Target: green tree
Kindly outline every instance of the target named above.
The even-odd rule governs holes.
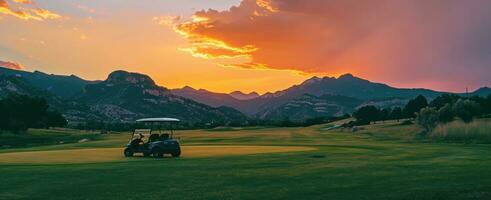
[[[55,111],[48,111],[46,114],[47,122],[47,126],[50,127],[63,127],[67,125],[68,123],[67,121],[59,112]]]
[[[369,124],[370,122],[378,120],[380,115],[380,110],[374,106],[368,105],[370,106],[364,106],[360,108],[355,112],[353,113],[353,117],[355,117],[358,123],[361,124]]]
[[[491,114],[491,93],[486,99],[485,109],[484,107],[485,114],[489,114],[487,115]]]
[[[454,104],[457,100],[461,98],[460,96],[453,94],[442,94],[444,95],[439,96],[432,100],[429,104],[430,107],[436,107],[434,108],[439,109],[441,108],[447,104],[451,104],[450,105]]]
[[[415,117],[416,112],[417,113],[423,108],[427,107],[428,105],[427,99],[424,96],[420,95],[414,99],[410,100],[406,105],[403,112],[404,112],[405,117],[411,118]]]
[[[379,116],[379,120],[389,120],[390,118],[390,114],[392,113],[392,109],[390,108],[385,108],[381,110],[380,111]]]
[[[416,115],[416,120],[419,125],[424,128],[426,134],[432,131],[438,124],[439,118],[438,111],[434,108],[428,107],[426,107],[422,109]]]
[[[60,114],[53,111],[48,111],[49,106],[45,100],[41,98],[33,97],[22,95],[12,95],[0,100],[0,130],[7,130],[15,132],[26,130],[28,128],[46,128],[47,126],[54,125],[58,126],[66,125],[66,121]]]
[[[466,123],[472,122],[474,118],[479,115],[480,111],[479,104],[473,101],[466,99],[467,100],[459,99],[453,106],[453,111],[457,117],[461,119]]]
[[[448,103],[446,104],[438,110],[439,120],[440,122],[445,123],[451,122],[455,117],[455,115],[453,111],[452,105]]]
[[[401,107],[395,107],[392,111],[390,115],[390,118],[399,121],[399,119],[403,118],[403,112]]]

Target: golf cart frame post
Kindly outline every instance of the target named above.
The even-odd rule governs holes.
[[[174,130],[172,125],[180,122],[180,120],[175,118],[146,118],[142,119],[139,119],[135,121],[138,123],[146,123],[151,124],[150,127],[150,136],[154,130],[154,126],[156,123],[158,130],[159,134],[163,133],[162,132],[162,125],[163,123],[167,123],[169,124],[169,128],[168,129],[170,132],[170,139],[173,139],[174,134]],[[135,134],[138,129],[134,129],[130,141],[133,139]]]

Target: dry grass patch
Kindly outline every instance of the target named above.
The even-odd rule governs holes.
[[[456,142],[477,143],[491,143],[491,120],[478,120],[467,124],[460,121],[455,121],[448,124],[440,125],[433,130],[429,137],[435,140],[439,140]]]
[[[0,156],[0,165],[5,164],[52,164],[85,163],[91,163],[108,162],[132,160],[136,160],[138,159],[125,158],[123,155],[123,148],[95,148],[93,149],[84,149],[62,150],[40,151],[1,153]],[[232,156],[253,154],[276,153],[291,152],[312,151],[317,149],[309,147],[287,146],[246,146],[225,145],[221,146],[182,146],[182,158],[196,158],[222,156]]]

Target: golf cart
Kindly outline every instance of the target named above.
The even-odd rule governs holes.
[[[136,120],[137,123],[141,123],[150,124],[150,129],[136,129],[134,130],[126,148],[124,150],[124,157],[130,157],[134,155],[134,153],[142,153],[146,157],[151,156],[160,158],[164,156],[164,154],[169,154],[173,157],[179,157],[181,153],[180,145],[178,140],[174,138],[174,132],[172,128],[172,125],[179,122],[179,119],[171,118],[148,118]],[[163,123],[168,125],[168,131],[162,131],[162,127]]]

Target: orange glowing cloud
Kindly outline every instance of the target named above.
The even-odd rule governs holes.
[[[27,20],[33,20],[42,21],[46,19],[60,19],[61,15],[58,14],[45,9],[42,9],[36,6],[34,2],[30,0],[15,0],[12,2],[19,4],[28,5],[30,5],[30,7],[25,7],[18,5],[17,9],[13,9],[6,0],[0,0],[0,14],[3,14],[12,16],[20,19]]]
[[[159,25],[165,26],[169,26],[173,27],[181,18],[180,16],[155,16],[157,17],[153,17],[152,20],[153,21]]]
[[[477,1],[467,2],[456,0],[426,0],[404,1],[382,0],[371,1],[349,0],[311,0],[307,2],[295,0],[242,0],[240,4],[227,10],[221,11],[211,9],[195,12],[192,19],[177,24],[173,29],[188,40],[189,47],[182,49],[197,57],[208,58],[226,58],[242,56],[249,59],[241,63],[223,65],[244,68],[264,68],[284,70],[292,70],[308,73],[337,74],[349,72],[372,79],[387,81],[412,82],[416,79],[440,78],[449,81],[449,77],[480,74],[491,75],[488,67],[491,63],[487,52],[491,52],[491,40],[476,40],[491,34],[491,15],[487,8],[491,5],[491,1]]]
[[[328,4],[323,1],[310,1],[311,6],[301,4],[295,5],[294,1],[256,0],[243,0],[240,5],[233,7],[226,11],[211,10],[195,12],[193,20],[176,25],[175,30],[189,40],[190,47],[183,49],[198,57],[209,58],[222,58],[242,56],[249,57],[250,61],[229,66],[248,68],[268,68],[294,70],[306,72],[338,72],[343,66],[347,66],[353,63],[352,59],[359,59],[352,56],[348,59],[343,58],[349,53],[353,41],[359,38],[357,31],[367,32],[364,23],[336,21],[332,19],[341,13],[335,12],[337,8],[330,8]],[[317,6],[321,6],[326,12],[319,12]],[[357,3],[362,7],[369,3]],[[348,20],[355,19],[357,16],[350,16]],[[376,23],[374,18],[368,23]]]
[[[16,3],[27,4],[32,4],[34,3],[30,0],[14,0],[12,1]]]
[[[0,67],[4,67],[17,70],[20,70],[24,68],[21,64],[16,63],[7,61],[1,61],[0,59]]]
[[[256,2],[258,6],[259,6],[268,10],[272,12],[277,12],[278,10],[277,8],[273,7],[272,2],[272,0],[257,0]]]

